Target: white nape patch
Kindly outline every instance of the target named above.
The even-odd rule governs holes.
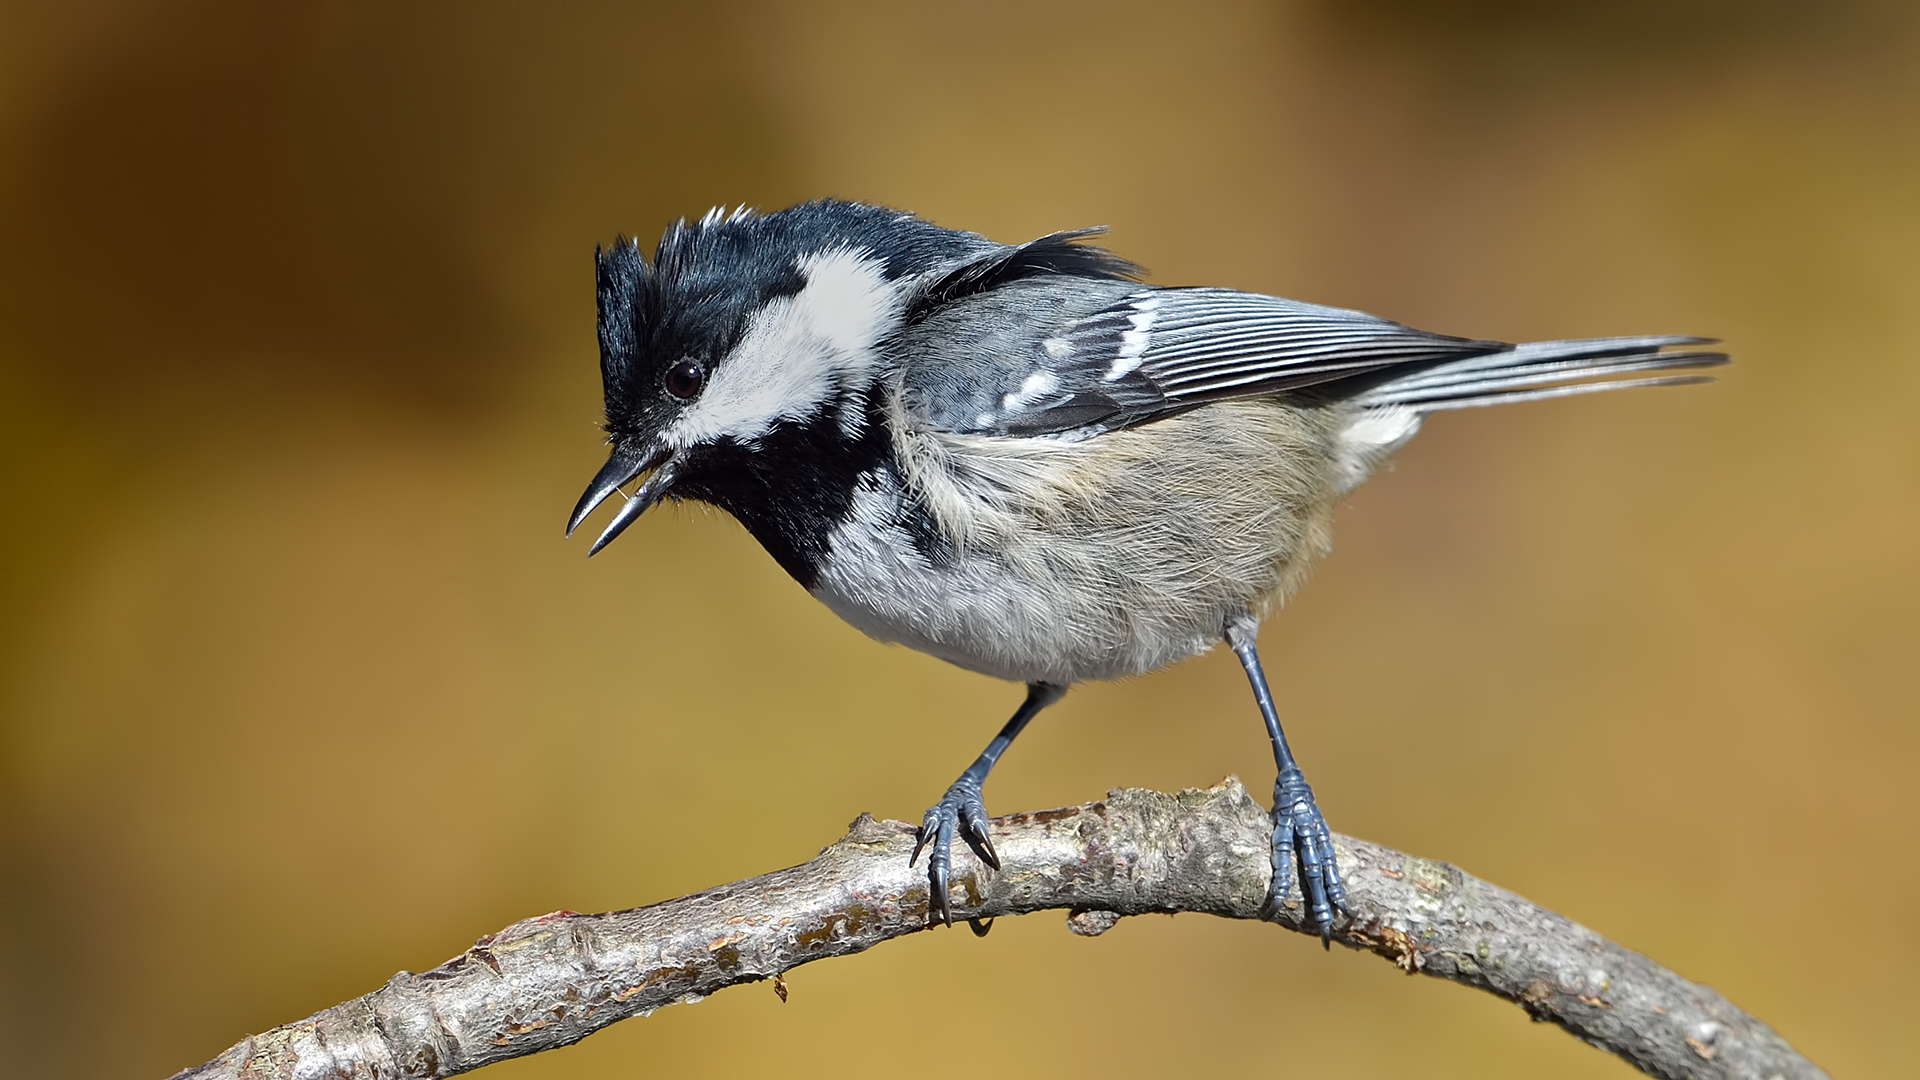
[[[1160,302],[1158,295],[1150,295],[1132,303],[1135,313],[1129,316],[1130,329],[1123,332],[1120,350],[1103,381],[1113,381],[1130,373],[1139,367],[1151,341],[1150,329]]]
[[[805,421],[837,403],[841,430],[851,439],[864,428],[866,394],[875,377],[877,358],[874,347],[899,319],[900,303],[898,292],[885,278],[881,263],[862,250],[840,249],[802,258],[798,267],[808,282],[798,294],[776,299],[755,315],[735,349],[716,364],[704,393],[662,436],[671,445],[682,448],[726,437],[745,442],[759,439],[781,421]]]
[[[1039,371],[1027,376],[1018,391],[1003,396],[1002,404],[1005,409],[1012,411],[1020,411],[1056,390],[1060,382],[1052,372]]]
[[[1345,495],[1359,486],[1387,458],[1413,437],[1421,426],[1422,414],[1412,409],[1402,407],[1362,408],[1340,432],[1335,450],[1334,471],[1338,494]]]

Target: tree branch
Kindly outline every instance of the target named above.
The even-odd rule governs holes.
[[[398,974],[377,991],[249,1039],[173,1080],[390,1080],[447,1076],[569,1044],[608,1024],[829,957],[848,955],[923,928],[928,904],[925,873],[907,866],[915,827],[862,814],[843,838],[803,865],[638,909],[594,915],[559,912],[515,923],[430,972]],[[1658,1077],[1813,1078],[1826,1076],[1770,1029],[1718,995],[1562,917],[1452,867],[1344,836],[1335,838],[1355,917],[1333,940],[1386,957],[1405,971],[1456,981],[1491,992]],[[1069,929],[1094,936],[1125,915],[1188,912],[1255,920],[1268,882],[1270,819],[1235,779],[1206,791],[1115,790],[1100,803],[993,819],[991,832],[1004,868],[995,873],[955,845],[955,913],[977,919],[1069,908]],[[1297,891],[1279,924],[1303,933]]]

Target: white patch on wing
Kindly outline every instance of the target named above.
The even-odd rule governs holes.
[[[1134,313],[1129,316],[1130,329],[1123,332],[1121,346],[1113,363],[1105,377],[1105,381],[1114,381],[1140,367],[1151,340],[1150,330],[1160,301],[1157,295],[1149,295],[1133,303]]]
[[[1052,372],[1039,371],[1027,376],[1018,391],[1003,396],[1002,404],[1005,409],[1012,411],[1023,410],[1056,390],[1060,382]]]
[[[1048,337],[1041,342],[1042,348],[1049,357],[1055,359],[1061,359],[1071,354],[1073,348],[1071,342],[1063,338],[1057,337]]]
[[[670,445],[683,448],[728,436],[743,442],[759,439],[781,420],[806,421],[836,403],[840,408],[839,423],[845,435],[856,437],[865,423],[865,396],[875,377],[877,343],[899,318],[899,295],[883,274],[881,264],[861,250],[840,249],[804,258],[799,265],[808,282],[798,294],[776,299],[754,316],[739,344],[716,365],[702,396],[662,435]]]

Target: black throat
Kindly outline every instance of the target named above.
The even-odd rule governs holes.
[[[834,530],[850,517],[857,490],[878,470],[897,471],[890,441],[876,408],[871,407],[861,433],[850,438],[841,428],[837,410],[828,410],[805,424],[782,424],[752,444],[726,439],[689,450],[670,495],[705,502],[725,510],[742,523],[784,569],[804,587],[811,590],[828,555]]]

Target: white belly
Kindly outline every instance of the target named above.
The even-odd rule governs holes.
[[[1216,404],[1148,425],[1072,443],[918,433],[895,436],[902,476],[880,475],[856,497],[854,516],[837,530],[814,583],[814,594],[851,624],[879,640],[899,642],[975,671],[1011,680],[1067,683],[1140,674],[1205,651],[1220,640],[1225,620],[1246,611],[1257,614],[1296,585],[1310,560],[1325,551],[1334,485],[1329,447],[1341,417],[1297,413],[1263,400]],[[902,498],[919,499],[952,549],[951,557],[923,555],[895,514]]]

